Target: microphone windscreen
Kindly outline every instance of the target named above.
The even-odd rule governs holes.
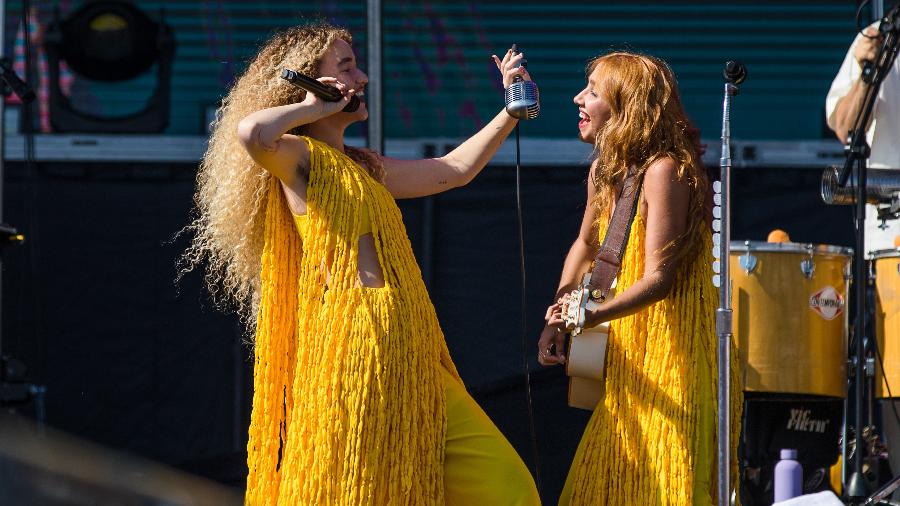
[[[790,242],[790,238],[788,234],[784,230],[778,229],[773,229],[768,235],[767,241],[771,243],[783,243]]]
[[[535,119],[540,113],[539,94],[536,84],[532,81],[521,80],[513,83],[505,90],[505,100],[507,112],[513,117],[524,120]]]
[[[742,62],[736,61],[727,61],[723,74],[726,80],[731,83],[737,85],[741,84],[747,78],[747,71],[745,66]]]

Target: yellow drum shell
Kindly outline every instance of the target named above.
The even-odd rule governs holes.
[[[900,251],[895,249],[875,251],[872,259],[875,276],[875,330],[876,340],[883,359],[883,374],[881,366],[875,366],[875,395],[880,398],[895,397],[900,397],[900,273],[898,273],[898,262],[900,262]]]
[[[851,251],[846,248],[785,243],[747,242],[732,244],[729,264],[732,281],[733,327],[739,350],[745,391],[808,394],[838,397],[846,397],[847,324],[847,300]],[[741,264],[741,256],[747,253],[755,258],[755,267],[749,273]],[[814,268],[810,277],[805,276],[801,263],[812,261]]]

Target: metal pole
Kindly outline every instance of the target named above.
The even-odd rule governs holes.
[[[730,179],[731,164],[730,133],[730,118],[731,98],[738,93],[738,87],[731,83],[726,83],[723,107],[722,152],[720,163],[720,217],[720,225],[718,249],[719,267],[719,307],[716,313],[716,327],[718,339],[718,505],[723,506],[730,504],[730,452],[731,444],[730,401],[731,383],[730,373],[732,330],[731,283],[729,272],[730,252]]]
[[[367,125],[368,131],[368,148],[384,154],[383,115],[384,108],[383,103],[382,54],[382,4],[380,0],[367,0],[367,31],[366,35],[367,47],[367,70],[369,78],[366,94],[366,103],[369,114]]]
[[[848,498],[864,498],[868,493],[868,488],[863,471],[864,448],[863,429],[865,427],[863,399],[865,394],[865,320],[867,308],[866,299],[867,274],[864,260],[865,256],[865,196],[867,175],[866,170],[867,160],[861,157],[857,160],[858,176],[858,181],[856,209],[857,220],[854,278],[856,303],[856,315],[854,337],[856,343],[855,350],[854,418],[855,430],[855,446],[853,471],[846,486]]]
[[[871,12],[873,20],[880,20],[884,15],[883,0],[871,0]]]

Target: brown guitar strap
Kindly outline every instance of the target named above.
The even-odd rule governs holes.
[[[622,190],[617,199],[603,243],[600,247],[594,262],[594,267],[587,287],[592,300],[603,301],[609,292],[613,282],[620,271],[622,258],[626,247],[632,223],[637,209],[638,197],[643,179],[635,174],[635,169],[631,169],[625,179]]]

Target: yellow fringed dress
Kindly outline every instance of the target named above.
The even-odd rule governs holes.
[[[716,455],[717,339],[714,320],[718,299],[717,289],[712,285],[712,244],[709,230],[705,228],[694,252],[681,260],[672,291],[666,298],[634,314],[611,322],[606,361],[605,395],[593,414],[582,438],[560,500],[560,505],[710,505],[716,502]],[[617,291],[622,291],[643,277],[646,229],[640,213],[636,213],[618,278]],[[736,361],[732,359],[732,455],[735,455],[741,407]],[[732,476],[736,476],[736,459],[732,457]],[[731,357],[738,357],[734,348]]]
[[[459,380],[418,268],[398,209],[390,193],[343,153],[309,137],[310,169],[307,199],[309,222],[305,240],[302,244],[278,183],[274,178],[268,190],[259,310],[255,343],[254,396],[248,447],[247,503],[253,505],[355,505],[368,504],[424,505],[443,504],[443,467],[446,424],[445,397],[440,367]],[[386,285],[383,289],[357,286],[357,260],[361,209],[367,209]]]

